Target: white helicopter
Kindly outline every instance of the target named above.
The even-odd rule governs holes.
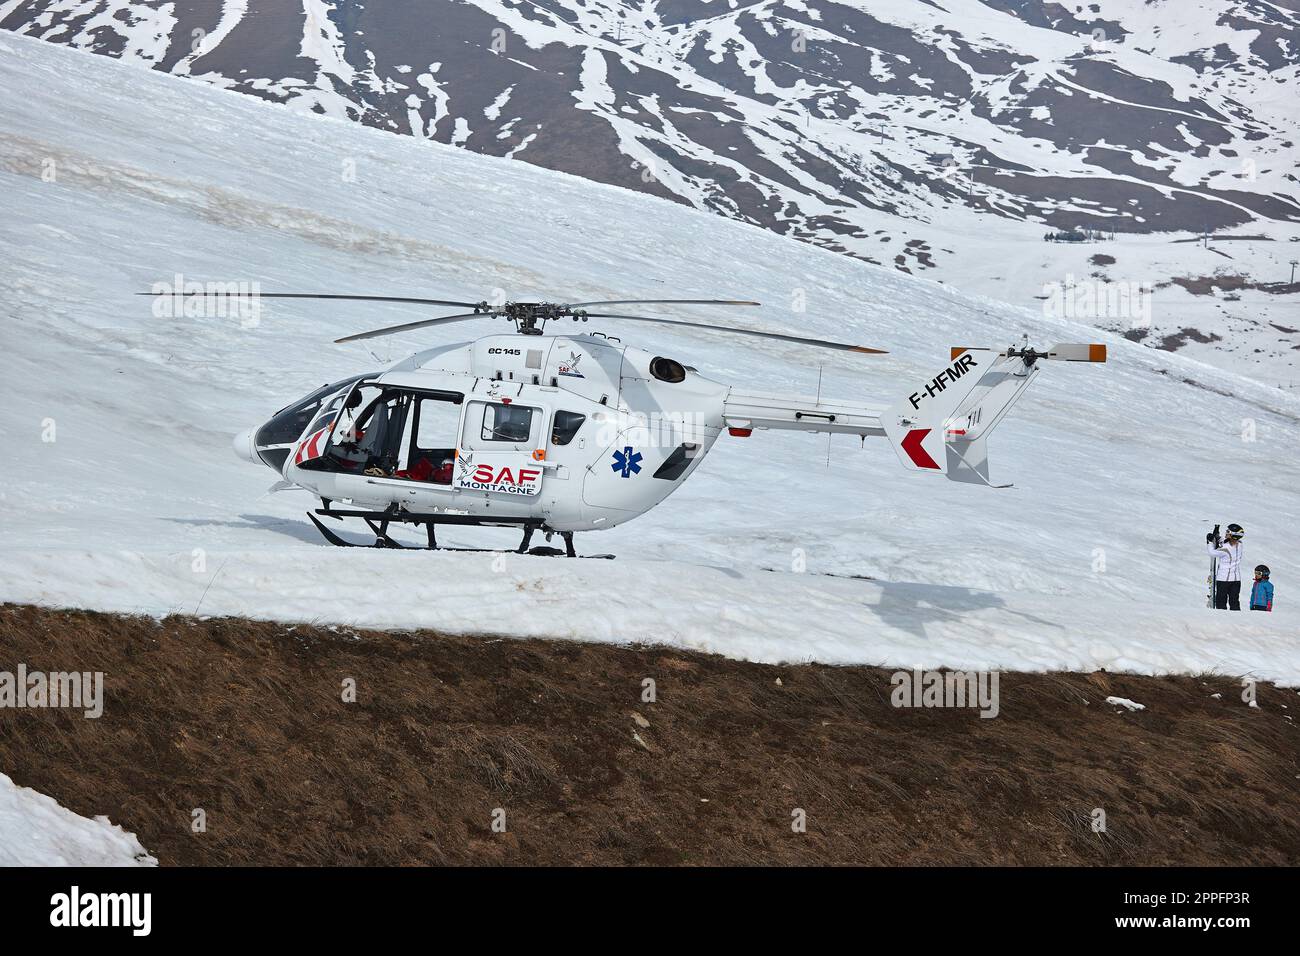
[[[567,556],[576,557],[572,534],[615,527],[651,510],[691,476],[722,433],[746,438],[756,429],[785,429],[888,438],[906,469],[990,486],[986,438],[1038,373],[1041,360],[1105,362],[1105,345],[1060,343],[1041,353],[1028,348],[953,348],[949,363],[886,406],[791,395],[768,394],[712,380],[674,358],[628,346],[605,334],[545,335],[546,324],[565,318],[645,321],[712,330],[869,354],[884,350],[778,333],[656,317],[587,311],[615,305],[759,305],[739,300],[609,300],[573,303],[507,302],[501,305],[386,296],[274,293],[264,297],[375,301],[459,307],[469,311],[368,331],[336,340],[342,343],[477,318],[504,318],[515,331],[419,352],[383,370],[327,384],[234,438],[235,451],[244,459],[266,463],[288,483],[318,495],[323,506],[307,515],[331,544],[354,547],[320,520],[362,519],[373,533],[375,547],[404,547],[387,533],[394,523],[425,527],[428,549],[437,549],[436,528],[440,525],[514,526],[523,530],[519,553],[527,552],[535,531],[562,536]],[[530,553],[559,554],[559,550],[541,546]]]

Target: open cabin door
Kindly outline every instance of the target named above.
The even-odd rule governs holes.
[[[313,483],[322,490],[322,497],[368,503],[379,508],[396,502],[409,510],[422,510],[437,505],[436,491],[451,491],[455,469],[455,449],[460,430],[464,396],[461,392],[413,389],[362,382],[357,384],[342,402],[333,419],[319,434],[309,434],[299,446],[297,463],[302,469],[330,474],[316,478]]]
[[[450,487],[454,476],[457,438],[460,432],[464,397],[460,392],[420,391],[412,394],[410,411],[407,417],[394,478]]]

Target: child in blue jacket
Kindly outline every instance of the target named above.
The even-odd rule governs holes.
[[[1267,611],[1271,613],[1273,600],[1273,586],[1269,579],[1271,570],[1265,565],[1260,565],[1255,568],[1254,581],[1250,595],[1249,606],[1251,610]]]

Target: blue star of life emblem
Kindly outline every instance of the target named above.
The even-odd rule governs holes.
[[[643,456],[634,450],[632,446],[627,446],[622,450],[614,450],[613,455],[614,462],[611,467],[613,471],[620,472],[620,477],[626,478],[641,471],[640,463]]]

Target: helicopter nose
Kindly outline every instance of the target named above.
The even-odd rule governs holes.
[[[236,455],[240,458],[255,464],[259,461],[253,443],[253,429],[246,429],[235,436],[232,442],[232,447]]]

